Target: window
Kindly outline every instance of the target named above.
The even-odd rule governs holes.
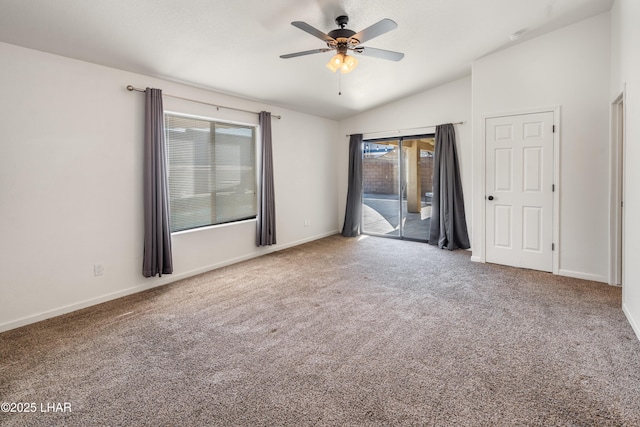
[[[166,113],[165,118],[168,170],[171,230],[173,232],[242,220],[256,217],[257,212],[256,189],[256,127],[226,123],[205,119]]]

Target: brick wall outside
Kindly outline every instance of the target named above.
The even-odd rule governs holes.
[[[397,150],[376,158],[366,157],[363,160],[363,190],[365,194],[396,194],[398,186],[398,176],[397,167],[398,159]],[[432,191],[433,157],[422,157],[420,160],[421,190],[422,194],[428,191]]]
[[[397,168],[398,160],[397,149],[379,157],[365,157],[363,160],[363,190],[365,194],[396,194],[398,186],[398,175]]]
[[[433,157],[421,157],[420,162],[421,184],[421,189],[423,196],[425,192],[432,192],[433,165]]]

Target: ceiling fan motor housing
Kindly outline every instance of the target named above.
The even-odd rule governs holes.
[[[340,38],[347,40],[357,33],[353,31],[348,29],[336,29],[329,32],[328,35],[333,38],[337,40],[342,39]]]
[[[336,41],[327,42],[328,47],[335,48],[340,52],[345,53],[349,45],[354,46],[360,44],[359,40],[351,37],[356,34],[356,32],[345,28],[347,24],[349,19],[347,15],[343,15],[336,18],[335,22],[341,28],[330,31],[328,35]]]

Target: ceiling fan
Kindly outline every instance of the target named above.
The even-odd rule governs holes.
[[[404,57],[404,53],[362,46],[361,44],[396,28],[397,24],[392,20],[386,18],[372,25],[357,33],[346,28],[349,20],[348,16],[342,15],[337,17],[335,21],[339,28],[331,31],[327,34],[302,21],[295,21],[290,24],[324,41],[328,47],[281,55],[280,58],[286,59],[312,54],[328,52],[334,50],[338,52],[326,66],[333,72],[340,70],[343,74],[351,71],[357,66],[358,60],[352,55],[348,55],[349,52],[362,55],[395,61],[399,61]]]

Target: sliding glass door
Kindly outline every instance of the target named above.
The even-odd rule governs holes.
[[[401,174],[399,158],[399,140],[373,142],[365,141],[363,153],[363,232],[368,233],[400,237],[400,225],[401,211],[400,207],[401,191],[399,182]]]
[[[429,222],[431,214],[431,200],[433,165],[433,135],[389,139],[369,140],[363,142],[363,232],[369,234],[410,239],[427,242],[429,231]]]

